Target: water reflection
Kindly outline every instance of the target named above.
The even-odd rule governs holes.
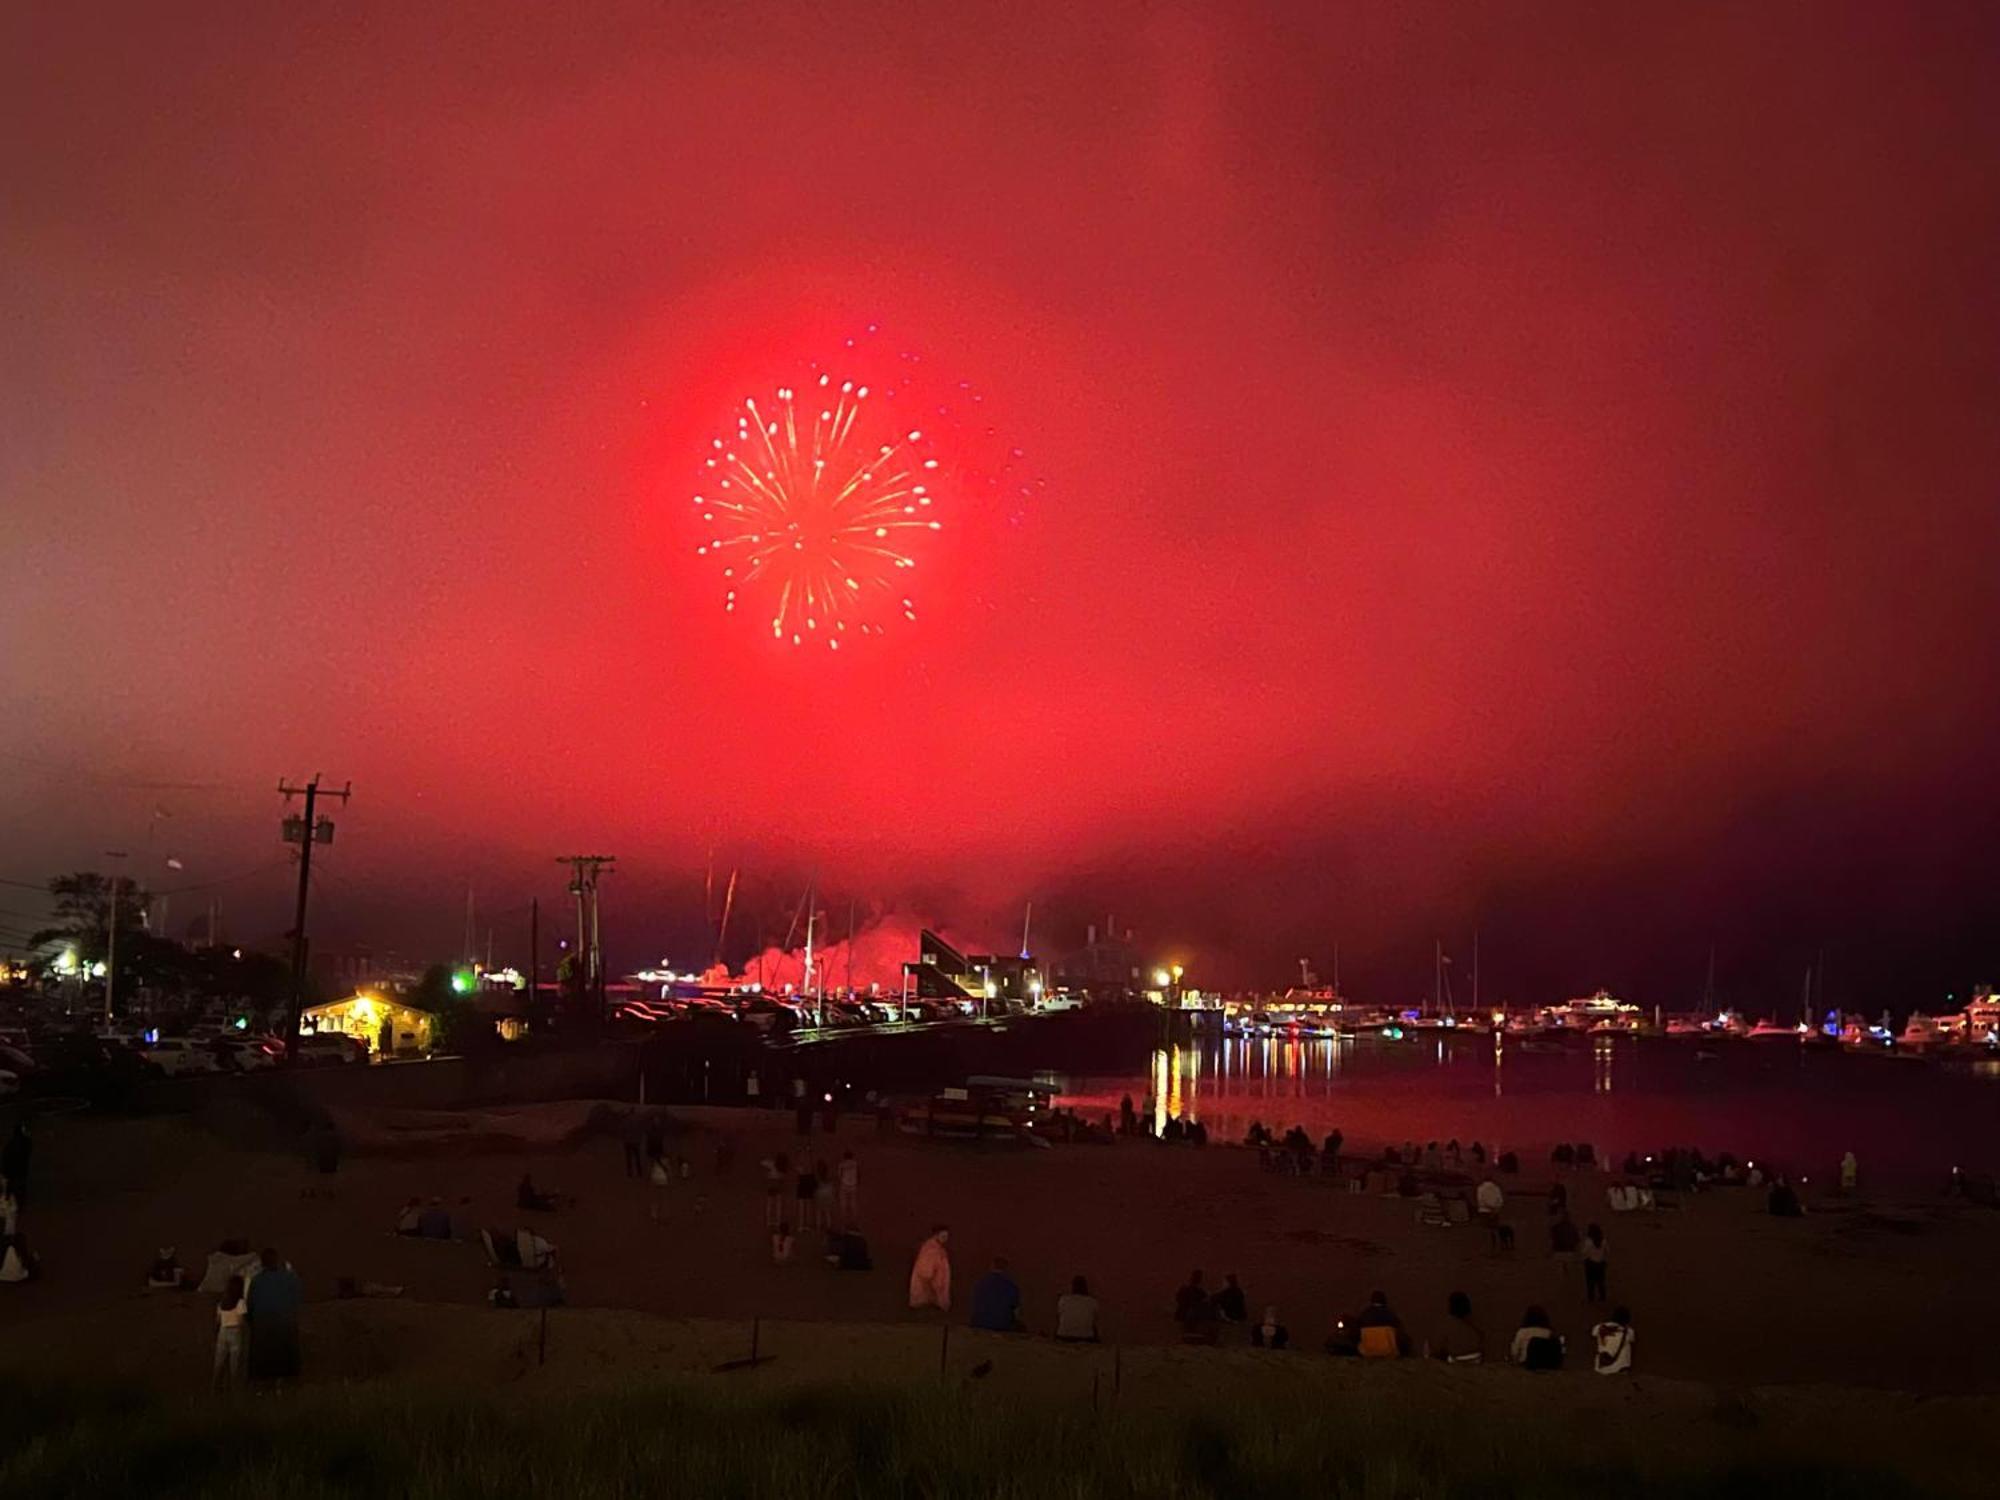
[[[2000,1058],[1950,1068],[1763,1044],[1700,1049],[1677,1041],[1599,1036],[1562,1043],[1468,1035],[1446,1040],[1422,1032],[1407,1040],[1212,1036],[1139,1052],[1130,1072],[1074,1079],[1066,1102],[1094,1117],[1115,1110],[1122,1094],[1145,1100],[1142,1115],[1158,1132],[1174,1116],[1204,1124],[1212,1141],[1240,1141],[1254,1119],[1280,1131],[1298,1123],[1316,1137],[1337,1126],[1355,1143],[1457,1138],[1538,1150],[1559,1141],[1590,1141],[1600,1152],[1653,1151],[1673,1142],[1830,1166],[1833,1143],[1854,1143],[1863,1159],[1889,1170],[1927,1171],[1948,1152],[1985,1170],[1996,1164],[1992,1112]]]

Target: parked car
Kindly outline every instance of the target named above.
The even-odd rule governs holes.
[[[743,1001],[737,1009],[741,1020],[769,1034],[784,1035],[805,1022],[801,1018],[800,1013],[792,1006],[765,996]]]
[[[297,1059],[300,1066],[333,1065],[348,1063],[367,1063],[370,1053],[365,1042],[338,1032],[307,1033],[300,1038]]]
[[[846,1001],[829,1001],[825,1007],[825,1024],[830,1027],[847,1027],[871,1024],[873,1019],[862,1005]]]
[[[221,1065],[210,1044],[197,1039],[184,1037],[162,1037],[146,1048],[143,1055],[169,1077],[220,1071]]]
[[[283,1059],[283,1044],[261,1039],[234,1037],[221,1037],[209,1044],[222,1071],[239,1072],[256,1071],[276,1067]]]

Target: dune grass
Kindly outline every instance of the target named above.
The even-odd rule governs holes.
[[[391,1385],[315,1388],[283,1396],[179,1401],[130,1387],[28,1383],[0,1381],[0,1494],[15,1500],[156,1495],[297,1500],[358,1496],[617,1497],[1037,1497],[1395,1497],[1818,1496],[1875,1500],[1929,1492],[1881,1470],[1767,1444],[1663,1444],[1656,1455],[1643,1434],[1569,1431],[1553,1421],[1526,1432],[1496,1418],[1440,1428],[1385,1399],[1327,1403],[1297,1399],[1221,1411],[1165,1406],[1100,1413],[967,1389],[926,1392],[853,1386],[772,1391],[695,1382],[657,1383],[607,1396],[458,1395]]]

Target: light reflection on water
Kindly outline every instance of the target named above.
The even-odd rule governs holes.
[[[1993,1128],[2000,1063],[1955,1068],[1801,1049],[1787,1043],[1733,1043],[1711,1049],[1677,1041],[1603,1037],[1523,1051],[1518,1041],[1470,1036],[1453,1039],[1207,1038],[1155,1049],[1142,1067],[1127,1075],[1073,1079],[1067,1102],[1094,1115],[1116,1111],[1122,1094],[1150,1113],[1156,1132],[1172,1116],[1203,1122],[1214,1142],[1240,1140],[1254,1119],[1279,1130],[1301,1123],[1316,1137],[1336,1127],[1357,1144],[1457,1138],[1538,1153],[1557,1141],[1590,1141],[1602,1155],[1687,1143],[1824,1169],[1850,1146],[1868,1166],[1908,1177],[1940,1176],[1954,1164],[1990,1171],[2000,1164],[2000,1133]]]

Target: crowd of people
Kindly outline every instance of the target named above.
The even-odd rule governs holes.
[[[1419,1200],[1421,1217],[1446,1201],[1464,1209],[1439,1221],[1483,1223],[1498,1250],[1514,1246],[1502,1178],[1519,1172],[1518,1157],[1477,1140],[1392,1144],[1375,1154],[1352,1154],[1338,1128],[1315,1141],[1299,1124],[1280,1134],[1253,1120],[1244,1142],[1274,1172],[1379,1182],[1385,1191]],[[218,1386],[290,1380],[299,1372],[300,1277],[274,1248],[252,1254],[241,1240],[217,1248],[198,1284],[163,1246],[146,1274],[148,1287],[199,1290],[215,1298],[213,1377]],[[1510,1338],[1490,1340],[1466,1292],[1456,1289],[1440,1299],[1441,1313],[1414,1335],[1379,1290],[1350,1316],[1337,1320],[1318,1346],[1328,1355],[1366,1359],[1427,1357],[1456,1365],[1500,1360],[1534,1371],[1564,1368],[1569,1344],[1541,1304],[1528,1306]],[[761,1158],[762,1219],[774,1265],[793,1263],[806,1235],[829,1266],[858,1272],[873,1268],[861,1229],[860,1162],[852,1149],[810,1156],[775,1152]],[[1571,1216],[1572,1170],[1596,1166],[1596,1152],[1582,1144],[1558,1147],[1551,1159],[1559,1171],[1544,1200],[1548,1251],[1557,1261],[1579,1263],[1583,1302],[1596,1314],[1587,1326],[1591,1368],[1608,1376],[1632,1370],[1635,1335],[1630,1310],[1610,1302],[1611,1235],[1585,1215]],[[1768,1192],[1768,1211],[1784,1217],[1804,1211],[1792,1181],[1757,1164],[1676,1147],[1657,1154],[1628,1153],[1605,1193],[1613,1213],[1653,1204],[1664,1194],[1738,1185]],[[1234,1271],[1212,1286],[1198,1269],[1173,1292],[1171,1320],[1184,1343],[1293,1351],[1302,1347],[1275,1305],[1255,1303]],[[560,1250],[535,1222],[476,1232],[497,1275],[487,1300],[502,1308],[556,1305],[565,1299]],[[626,1177],[646,1184],[651,1218],[669,1220],[686,1191],[697,1212],[706,1205],[691,1157],[669,1150],[669,1122],[658,1112],[632,1111],[619,1124]],[[0,1283],[32,1280],[40,1269],[19,1224],[32,1182],[33,1137],[24,1123],[0,1147]],[[973,1284],[964,1314],[974,1329],[1019,1335],[1039,1320],[1006,1257],[994,1256]],[[914,1311],[948,1316],[954,1307],[950,1228],[938,1223],[919,1245],[911,1262],[907,1304]],[[1088,1278],[1078,1273],[1055,1300],[1045,1327],[1059,1342],[1090,1343],[1103,1339],[1103,1307]],[[394,1235],[424,1242],[464,1243],[474,1232],[436,1195],[407,1197],[393,1217]],[[1169,1117],[1156,1137],[1128,1095],[1111,1131],[1200,1147],[1209,1140],[1201,1122]],[[535,1221],[573,1209],[577,1200],[522,1173],[515,1190],[515,1209]],[[797,1099],[801,1134],[838,1124],[829,1102]],[[713,1137],[713,1172],[728,1177],[737,1151],[733,1134]],[[1839,1167],[1840,1187],[1853,1192],[1859,1167],[1850,1151]]]

